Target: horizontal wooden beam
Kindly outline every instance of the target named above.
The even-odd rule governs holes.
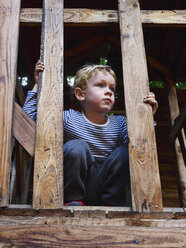
[[[103,10],[81,9],[64,9],[64,23],[67,24],[93,24],[114,23],[118,23],[118,11],[116,10]],[[159,25],[166,24],[186,24],[186,10],[159,11],[157,10],[141,10],[141,19],[142,23],[147,24],[161,24]],[[42,19],[42,9],[40,8],[22,8],[21,11],[20,18],[20,22],[27,23],[41,23]]]
[[[48,224],[48,219],[45,218],[44,224],[37,225],[28,223],[24,225],[10,224],[0,226],[0,238],[2,247],[20,247],[75,247],[105,247],[109,248],[114,247],[168,247],[185,247],[186,239],[186,234],[185,221],[182,225],[181,221],[173,221],[169,227],[164,227],[164,224],[161,220],[158,224],[161,226],[151,226],[152,221],[146,221],[146,226],[141,226],[138,220],[138,226],[134,224],[131,220],[128,220],[129,226],[126,219],[124,224],[122,221],[98,219],[94,220],[84,219],[77,219],[72,221],[72,219],[66,219],[65,224],[59,222],[58,218],[56,218],[53,224]],[[153,222],[156,225],[157,223]]]
[[[151,218],[148,218],[149,215],[145,215],[140,217],[139,213],[125,213],[125,215],[121,216],[114,214],[109,213],[109,217],[104,218],[101,211],[84,212],[80,211],[77,211],[73,213],[63,211],[47,212],[42,210],[37,216],[31,215],[25,215],[25,212],[22,216],[17,215],[13,216],[9,215],[10,216],[0,215],[1,225],[28,225],[26,224],[33,225],[42,225],[46,224],[51,225],[55,223],[57,225],[67,225],[69,224],[82,226],[86,221],[88,225],[102,226],[100,225],[109,226],[133,226],[139,226],[144,227],[142,226],[153,227],[186,227],[186,216],[182,215],[180,216],[184,218],[179,218],[179,212],[177,216],[171,213],[167,213],[163,215],[160,214],[156,215],[152,215]],[[166,219],[161,217],[168,217]]]
[[[15,103],[14,106],[13,125],[13,134],[14,136],[18,141],[27,151],[31,156],[34,156],[35,137],[35,135],[36,123],[29,117],[17,103]]]

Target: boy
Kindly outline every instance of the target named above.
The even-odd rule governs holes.
[[[65,205],[94,205],[117,206],[124,206],[129,204],[129,190],[130,186],[129,179],[128,142],[126,118],[122,116],[107,116],[106,113],[110,111],[114,105],[115,99],[114,94],[116,86],[116,77],[114,72],[109,66],[97,65],[86,65],[77,72],[75,78],[75,82],[74,93],[82,108],[82,112],[77,111],[70,109],[63,112],[64,132],[64,195]],[[37,109],[36,104],[38,74],[44,70],[44,65],[41,61],[37,61],[34,76],[35,76],[36,84],[31,92],[29,92],[23,108],[26,113],[36,120]],[[149,93],[145,99],[144,97],[144,102],[151,104],[154,115],[158,106],[157,102],[153,93]]]

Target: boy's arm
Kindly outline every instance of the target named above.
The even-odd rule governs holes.
[[[34,75],[35,84],[32,90],[33,92],[37,92],[38,88],[39,74],[39,73],[44,71],[45,67],[44,68],[44,63],[39,60],[38,60],[35,66]]]
[[[39,60],[38,60],[35,66],[34,77],[36,83],[31,91],[28,91],[26,99],[24,104],[23,109],[30,117],[36,121],[37,119],[37,92],[38,86],[39,72],[42,72],[44,69],[44,64]]]
[[[27,95],[23,108],[24,112],[26,112],[32,119],[36,121],[37,119],[37,92],[29,91],[28,91]]]

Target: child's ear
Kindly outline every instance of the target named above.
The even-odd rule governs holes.
[[[75,97],[76,95],[77,100],[82,101],[86,100],[85,99],[85,95],[84,92],[81,88],[77,87],[76,87],[74,91]]]

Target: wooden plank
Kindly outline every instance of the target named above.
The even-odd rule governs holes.
[[[17,103],[15,103],[14,106],[13,125],[13,134],[14,136],[18,141],[26,150],[32,157],[34,156],[35,142],[35,135],[36,125],[34,121],[29,117]]]
[[[176,118],[174,121],[174,123],[170,131],[169,137],[170,143],[171,144],[173,143],[178,135],[178,134],[181,130],[183,126],[184,127],[186,123],[186,104],[185,104],[180,112],[180,113]]]
[[[64,9],[64,23],[73,23],[77,24],[80,23],[80,24],[84,23],[88,24],[99,23],[118,23],[118,11],[116,10],[104,10],[82,9]],[[141,19],[142,23],[151,24],[186,24],[186,10],[161,11],[153,10],[141,10]],[[20,18],[20,22],[27,23],[41,23],[42,17],[42,9],[38,8],[23,8],[21,9]]]
[[[183,206],[186,207],[186,169],[181,151],[180,145],[178,139],[176,139],[175,142],[175,149],[177,162],[179,178],[180,188],[181,193],[182,201]],[[166,78],[166,83],[168,94],[168,100],[170,113],[170,117],[172,125],[174,125],[174,121],[177,116],[179,115],[179,108],[176,90],[176,88],[173,80],[167,79]]]
[[[0,206],[6,206],[8,202],[9,196],[9,185],[11,162],[12,122],[13,103],[16,81],[17,60],[18,46],[19,22],[20,4],[20,0],[1,0],[0,3],[0,57],[1,55],[0,64],[0,142],[0,194]]]
[[[54,214],[56,215],[49,214],[51,215],[45,215],[36,217],[32,216],[0,216],[0,226],[5,225],[47,225],[70,225],[70,226],[74,225],[83,226],[83,224],[86,224],[86,226],[101,226],[106,227],[111,226],[124,227],[128,226],[155,227],[162,227],[171,228],[169,227],[175,228],[179,227],[182,228],[186,228],[186,219],[170,219],[172,218],[164,219],[160,218],[150,219],[146,218],[142,219],[133,217],[133,215],[120,217],[115,217],[114,219],[111,215],[111,218],[105,218],[99,217],[99,213],[97,216],[93,216],[83,217],[84,216],[79,217],[75,216],[70,218],[65,216],[66,215],[60,215]]]
[[[44,0],[43,13],[42,37],[41,46],[41,59],[45,65],[45,70],[42,76],[42,85],[38,101],[37,131],[36,136],[35,158],[34,177],[33,207],[36,209],[46,209],[59,208],[63,206],[63,177],[62,173],[63,161],[63,123],[62,119],[63,103],[63,1],[59,0]]]
[[[186,167],[186,139],[184,130],[183,128],[179,134],[178,133],[178,138],[182,154],[185,165]]]
[[[19,81],[17,79],[16,86],[16,91],[19,101],[21,105],[22,106],[23,106],[25,101],[25,97],[22,86],[21,85]]]
[[[140,10],[138,1],[120,0],[119,5],[120,20],[121,40],[122,55],[125,98],[125,102],[127,118],[128,134],[130,140],[129,147],[130,169],[132,193],[132,206],[134,211],[156,211],[158,212],[163,211],[160,180],[159,173],[155,136],[151,106],[142,101],[149,91],[147,69],[145,57],[142,28],[140,18]]]
[[[165,10],[142,10],[141,13],[141,19],[142,23],[151,24],[186,24],[186,10],[173,10],[169,11]]]
[[[70,220],[66,225],[55,225],[47,225],[47,219],[45,225],[4,225],[0,226],[0,235],[1,244],[4,248],[9,246],[18,247],[83,247],[81,248],[89,247],[105,247],[109,248],[118,247],[156,247],[160,248],[171,247],[185,247],[186,241],[186,228],[180,227],[159,227],[127,226],[119,225],[117,220],[112,222],[112,225],[100,225],[103,223],[99,220],[89,224],[87,220],[82,221],[81,224],[72,225]],[[77,220],[75,221],[79,222],[82,220]]]
[[[152,213],[146,212],[142,213],[138,212],[132,212],[131,208],[123,207],[101,207],[83,206],[85,207],[79,206],[64,206],[63,209],[54,209],[36,210],[32,209],[32,205],[15,204],[11,204],[6,208],[0,208],[0,216],[13,216],[11,217],[20,216],[27,216],[42,217],[40,216],[47,217],[58,216],[62,217],[95,218],[104,218],[113,219],[130,218],[139,220],[140,219],[162,220],[181,219],[186,219],[186,213],[184,208],[164,208],[162,212],[150,212]]]

